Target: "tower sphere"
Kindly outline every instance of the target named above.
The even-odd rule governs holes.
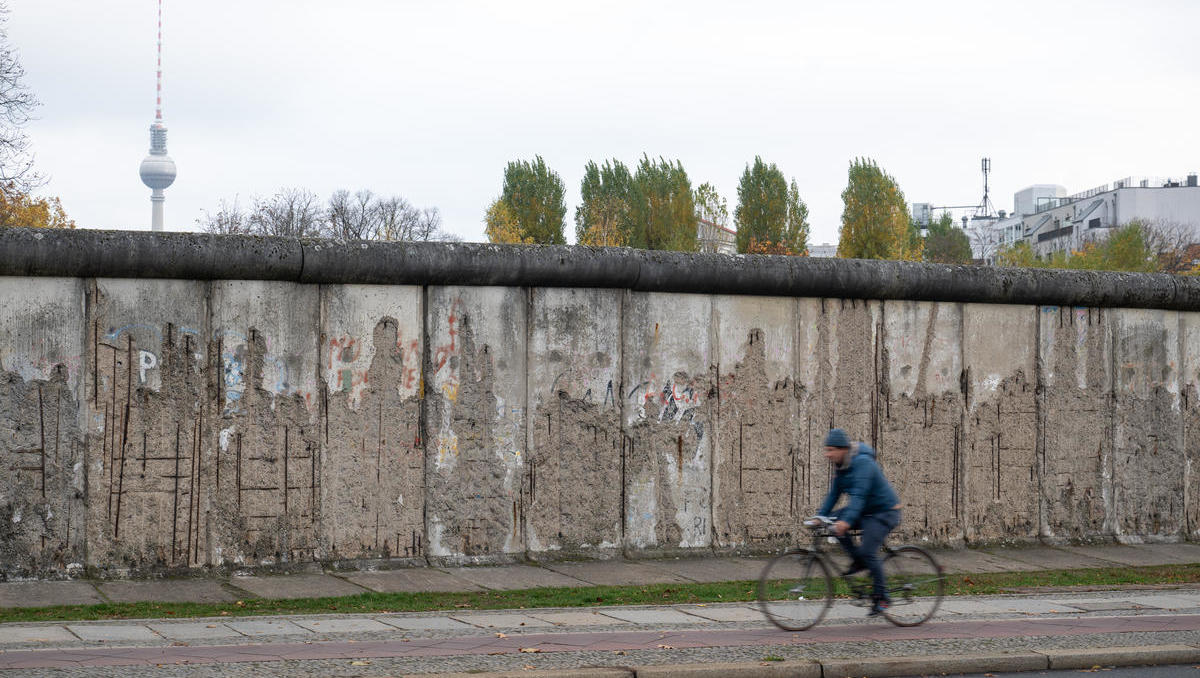
[[[166,154],[152,154],[146,156],[140,164],[139,172],[141,180],[148,187],[155,190],[161,190],[171,186],[175,179],[177,174],[175,162]]]

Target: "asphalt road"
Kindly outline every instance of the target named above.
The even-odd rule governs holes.
[[[1195,678],[1200,675],[1200,665],[1187,665],[1103,668],[1096,670],[1065,670],[1001,673],[962,674],[960,678],[1029,678],[1033,676],[1065,676],[1069,675],[1078,676],[1082,673],[1093,673],[1101,674],[1107,678]]]

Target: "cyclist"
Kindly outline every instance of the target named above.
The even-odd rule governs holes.
[[[852,442],[846,432],[839,428],[832,428],[824,439],[824,456],[835,465],[836,471],[827,496],[817,514],[836,519],[833,530],[843,548],[853,560],[844,576],[867,569],[872,577],[873,585],[872,606],[868,616],[877,616],[890,605],[883,568],[878,553],[885,538],[900,522],[900,502],[898,496],[885,478],[876,460],[876,450],[862,442]],[[849,496],[848,503],[835,513],[830,513],[843,493]],[[847,532],[853,527],[861,530],[860,542],[857,546]]]

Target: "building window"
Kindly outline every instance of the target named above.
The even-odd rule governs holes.
[[[1100,218],[1094,218],[1088,221],[1088,228],[1091,229],[1101,228],[1101,222]]]

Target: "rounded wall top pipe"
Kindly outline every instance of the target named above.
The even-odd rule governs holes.
[[[1200,279],[1172,275],[943,265],[907,262],[752,255],[697,254],[617,248],[569,246],[412,242],[349,242],[257,236],[119,231],[0,228],[0,276],[31,276],[272,280],[332,284],[340,283],[552,287],[599,287],[645,291],[811,297],[881,299],[1200,310]]]
[[[303,256],[300,242],[294,239],[247,236],[224,236],[195,233],[58,229],[0,228],[0,275],[117,278],[231,279],[296,280],[302,270]]]

